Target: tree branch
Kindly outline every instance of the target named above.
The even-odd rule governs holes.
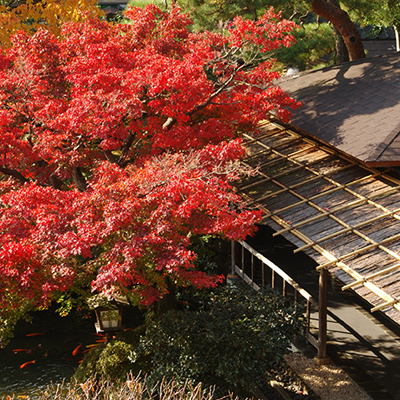
[[[56,177],[55,175],[51,175],[49,180],[50,182],[50,184],[54,189],[61,190],[63,184],[61,180]]]
[[[134,141],[136,136],[135,134],[130,134],[126,140],[123,147],[122,148],[121,154],[118,160],[117,164],[122,168],[124,165],[124,160]]]
[[[74,167],[72,171],[72,177],[75,184],[79,191],[83,192],[87,190],[87,184],[86,180],[82,174],[82,173],[79,167]]]
[[[232,82],[236,75],[234,73],[213,93],[212,93],[206,101],[200,104],[196,105],[193,109],[186,113],[186,115],[190,117],[191,116],[198,111],[199,111],[205,108],[209,105],[210,105],[213,99],[217,96]],[[168,130],[172,128],[175,124],[177,122],[176,118],[172,117],[169,117],[163,125],[163,130]],[[241,69],[241,67],[240,66],[237,70]]]
[[[28,179],[22,175],[19,171],[11,169],[4,167],[0,167],[0,172],[2,172],[4,174],[12,177],[19,181],[19,182],[23,184],[29,181],[28,180]]]
[[[337,29],[343,38],[349,53],[350,61],[365,58],[365,53],[361,37],[354,24],[347,13],[338,7],[325,0],[312,0],[312,8],[314,12],[332,23]]]
[[[111,163],[118,164],[118,161],[114,154],[109,150],[104,150],[104,155],[105,155],[107,160]]]

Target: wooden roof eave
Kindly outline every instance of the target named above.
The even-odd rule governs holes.
[[[276,158],[271,162],[288,162],[287,170],[283,169],[273,176],[258,172],[261,180],[250,185],[253,187],[268,181],[275,183],[278,190],[255,199],[248,195],[242,193],[248,202],[265,211],[264,222],[270,220],[282,227],[274,235],[289,233],[305,244],[295,251],[311,249],[329,261],[319,264],[318,269],[336,267],[347,274],[354,281],[343,286],[343,290],[361,285],[380,299],[379,304],[373,304],[372,311],[388,308],[400,311],[400,303],[396,296],[387,292],[371,280],[391,273],[400,267],[400,257],[396,252],[384,246],[394,241],[400,241],[400,234],[390,235],[377,241],[358,230],[367,225],[371,225],[385,218],[392,218],[398,220],[400,230],[400,207],[392,209],[382,206],[374,200],[383,198],[399,193],[400,182],[394,178],[387,176],[365,164],[349,156],[341,154],[323,144],[315,143],[313,139],[275,122],[268,122],[263,124],[264,129],[272,127],[270,134],[262,135],[260,140],[273,141],[275,135],[283,133],[294,136],[292,141],[289,137],[284,143],[298,142],[298,137],[302,138],[309,148],[321,148],[330,155],[334,155],[347,162],[351,167],[355,166],[365,171],[365,175],[346,184],[341,184],[330,178],[335,173],[340,171],[331,170],[326,174],[317,174],[305,182],[299,182],[287,187],[278,180],[283,177],[308,168],[311,175],[317,172],[312,169],[312,159],[309,163],[297,162],[296,157],[302,153],[301,147],[291,154],[281,154],[278,150],[282,145],[282,136],[279,137],[279,145],[275,147],[258,142],[258,138],[246,137],[248,146],[256,145],[263,149],[260,156],[269,157],[272,153]],[[362,275],[344,262],[374,248],[379,249],[382,253],[382,257],[390,257],[398,262],[387,268],[366,276]],[[336,256],[323,247],[323,243],[349,233],[365,241],[366,245],[342,255]],[[340,220],[335,214],[346,209],[351,210],[363,203],[367,204],[382,213],[352,225]],[[323,217],[329,217],[342,228],[321,238],[314,240],[306,235],[301,231],[302,227],[311,223],[316,223]],[[353,201],[343,204],[328,211],[318,206],[315,202],[320,198],[327,195],[344,194],[354,197]],[[317,211],[317,215],[312,216],[303,221],[291,224],[278,215],[284,212],[291,212],[294,208],[306,206]],[[308,184],[319,180],[329,182],[333,187],[308,198],[298,194],[295,190],[302,189]],[[388,184],[387,188],[368,195],[360,195],[353,187],[364,184],[368,186],[368,181],[374,179],[378,182],[383,177]],[[268,209],[268,200],[272,197],[276,198],[284,194],[288,194],[298,201],[273,211]],[[253,161],[257,159],[257,152],[250,155]],[[264,159],[262,164],[268,166],[269,161]],[[337,169],[345,170],[349,166]],[[397,322],[400,322],[400,314]],[[244,186],[238,190],[248,187]]]

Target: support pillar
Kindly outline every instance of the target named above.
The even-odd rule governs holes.
[[[237,243],[233,240],[231,240],[231,269],[230,273],[227,276],[227,283],[233,285],[238,282],[241,278],[237,275],[235,270],[237,251]]]
[[[315,358],[315,362],[319,364],[328,364],[331,362],[330,358],[326,355],[327,337],[327,309],[328,287],[328,278],[329,272],[324,268],[320,269],[319,284],[319,318],[318,341],[319,344],[317,357]]]

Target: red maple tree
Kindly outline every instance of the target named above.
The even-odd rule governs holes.
[[[238,162],[244,154],[240,138],[243,131],[256,129],[257,123],[273,112],[284,121],[290,117],[289,109],[299,105],[273,83],[278,74],[271,71],[266,52],[279,46],[291,45],[293,24],[280,18],[272,9],[257,22],[235,19],[225,34],[189,32],[190,19],[174,6],[165,13],[153,4],[143,9],[133,8],[125,13],[131,23],[114,25],[98,20],[67,24],[59,38],[42,29],[31,37],[22,32],[13,37],[13,46],[0,55],[0,319],[15,322],[26,310],[46,307],[63,293],[91,283],[92,290],[108,294],[117,291],[127,294],[139,303],[150,304],[168,292],[169,285],[207,287],[216,285],[222,277],[207,275],[194,267],[195,254],[188,250],[191,235],[217,234],[230,239],[243,239],[252,232],[260,213],[244,210],[242,202],[230,184],[247,172]]]

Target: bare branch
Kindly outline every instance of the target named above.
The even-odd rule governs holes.
[[[86,180],[82,174],[82,173],[79,167],[74,167],[72,171],[72,177],[75,184],[79,191],[83,192],[87,190],[87,184]]]
[[[136,134],[130,134],[126,140],[122,149],[121,154],[118,160],[118,164],[121,168],[124,164],[124,160],[134,141],[136,136]]]
[[[111,163],[118,164],[118,161],[114,154],[109,150],[104,150],[104,155],[105,155],[107,160]]]
[[[0,172],[4,174],[12,177],[19,181],[19,182],[23,184],[29,181],[28,180],[28,179],[22,175],[19,171],[11,169],[4,167],[0,167]]]

